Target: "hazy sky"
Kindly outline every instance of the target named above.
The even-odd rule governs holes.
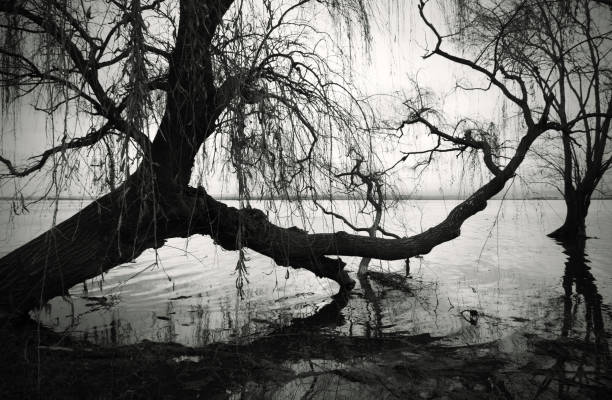
[[[363,43],[355,38],[352,50],[351,73],[357,85],[366,94],[382,94],[378,101],[385,103],[384,93],[408,97],[413,90],[412,80],[417,80],[421,87],[431,89],[437,94],[439,106],[443,109],[445,116],[450,122],[464,116],[486,121],[500,122],[502,102],[499,95],[495,93],[470,92],[466,93],[452,90],[459,79],[475,81],[480,77],[439,57],[423,58],[427,47],[433,45],[433,38],[417,15],[416,2],[394,2],[389,8],[384,1],[377,3],[376,15],[372,20],[373,41],[369,52],[363,51]],[[467,194],[487,178],[486,174],[467,174],[461,160],[452,155],[445,155],[428,171],[417,178],[409,163],[402,169],[401,178],[397,185],[403,193],[413,193],[417,188],[419,194],[425,196],[454,196]],[[40,113],[35,113],[25,100],[19,112],[18,122],[14,125],[2,122],[2,155],[20,162],[43,151],[51,143],[59,139],[48,133],[48,123]],[[211,193],[230,193],[235,191],[235,184],[231,178],[214,175],[207,178],[205,182]],[[549,187],[535,184],[531,186],[532,194],[525,191],[524,183],[517,179],[510,191],[511,196],[517,197],[544,194],[556,194]],[[64,194],[78,196],[89,192],[86,178],[68,186]],[[23,192],[27,194],[39,191],[41,178],[35,178]],[[15,185],[5,182],[0,189],[0,196],[12,195]],[[525,177],[531,175],[535,164],[527,160],[521,170]],[[82,119],[78,125],[72,122],[69,129],[84,132],[87,127],[86,121]],[[505,134],[509,137],[518,137],[523,133],[511,124]],[[428,13],[435,22],[443,23],[441,15],[431,6]],[[398,152],[391,148],[388,157],[396,157]],[[420,139],[412,139],[415,146],[421,145]],[[61,127],[61,120],[59,115],[55,125]]]

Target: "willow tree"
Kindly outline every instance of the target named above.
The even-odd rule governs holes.
[[[466,45],[481,48],[484,43],[495,49],[498,64],[512,76],[523,81],[530,96],[541,100],[533,102],[533,107],[543,107],[549,102],[549,118],[553,124],[543,147],[533,149],[543,163],[546,171],[552,171],[551,182],[563,195],[566,205],[566,215],[563,225],[549,235],[559,239],[569,239],[586,236],[585,221],[592,197],[605,173],[612,167],[612,153],[609,143],[612,118],[612,33],[610,29],[612,16],[609,2],[597,0],[552,1],[545,0],[525,0],[517,2],[487,1],[467,2],[464,7],[464,23],[459,35]],[[563,182],[560,187],[554,182]]]
[[[94,168],[84,174],[100,183],[106,192],[73,216],[0,259],[0,306],[5,312],[22,313],[68,291],[69,287],[135,258],[146,249],[160,248],[167,238],[207,234],[222,248],[241,251],[237,268],[243,268],[245,247],[270,257],[279,265],[306,269],[350,289],[355,284],[345,271],[341,255],[390,260],[403,259],[429,252],[436,245],[458,237],[463,221],[486,207],[487,200],[503,189],[505,183],[511,179],[533,141],[547,128],[548,107],[536,116],[528,105],[524,86],[505,70],[454,56],[442,50],[442,37],[435,28],[437,43],[433,53],[472,67],[520,108],[528,127],[513,154],[501,159],[485,134],[445,133],[425,118],[425,109],[413,110],[400,128],[423,123],[439,140],[429,154],[441,151],[440,142],[457,152],[468,149],[481,156],[492,178],[449,213],[443,222],[411,237],[388,239],[339,232],[317,233],[274,225],[263,211],[248,206],[232,208],[211,197],[193,169],[197,163],[229,166],[236,175],[238,189],[247,201],[254,188],[264,187],[268,194],[283,196],[316,192],[322,182],[333,178],[331,165],[343,162],[351,147],[370,140],[366,107],[352,95],[341,66],[342,50],[324,30],[329,22],[314,27],[312,19],[348,24],[355,20],[363,38],[368,36],[367,9],[362,0],[298,1],[291,2],[214,0],[104,0],[0,0],[2,38],[0,72],[4,117],[17,101],[33,101],[35,108],[57,123],[47,125],[57,140],[29,164],[19,165],[3,153],[3,179],[15,179],[51,169],[55,177],[86,168],[72,164],[84,159]],[[507,84],[519,82],[519,92]]]
[[[550,75],[558,77],[557,87],[548,88],[548,92],[555,98],[555,109],[557,113],[563,149],[563,163],[554,163],[563,178],[563,194],[566,205],[566,216],[562,226],[549,235],[562,240],[587,236],[585,223],[592,197],[604,175],[612,166],[612,148],[610,144],[610,137],[612,118],[612,50],[612,10],[609,3],[604,7],[601,1],[587,1],[583,0],[563,9],[556,7],[539,7],[544,22],[545,34],[541,41],[548,50]],[[538,83],[551,81],[536,75]]]

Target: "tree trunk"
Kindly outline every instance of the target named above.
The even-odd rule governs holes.
[[[336,280],[343,288],[351,289],[355,284],[342,269],[345,264],[340,260],[332,259],[313,253],[292,254],[291,247],[304,233],[274,226],[268,222],[264,213],[255,209],[237,209],[217,202],[202,189],[192,189],[172,195],[168,194],[158,198],[154,209],[152,200],[140,198],[137,183],[129,183],[93,202],[75,215],[0,259],[0,313],[21,314],[44,304],[51,298],[67,294],[70,287],[101,274],[120,264],[131,261],[148,248],[160,248],[169,237],[187,237],[194,234],[210,235],[216,243],[229,250],[235,250],[243,246],[250,246],[271,257],[280,265],[309,269],[318,276]],[[238,236],[242,237],[242,244],[237,243]]]
[[[371,258],[362,258],[359,265],[357,274],[361,277],[366,275],[368,271],[369,263],[371,262]]]
[[[584,183],[591,187],[587,181],[588,175],[581,181],[579,176],[574,177],[574,163],[572,153],[572,146],[570,134],[563,133],[564,163],[563,180],[564,178],[564,198],[566,205],[566,216],[563,225],[548,235],[548,236],[562,241],[573,240],[586,237],[586,229],[585,222],[590,202],[590,197],[595,187],[584,189]],[[579,180],[574,187],[574,179]],[[596,185],[597,179],[592,182]]]
[[[549,236],[558,240],[564,241],[577,239],[578,238],[586,238],[586,227],[585,222],[588,212],[588,208],[590,201],[584,194],[579,191],[574,190],[570,193],[565,193],[566,214],[564,222],[561,227],[560,227],[548,235]]]
[[[69,288],[125,262],[131,261],[146,249],[161,247],[166,239],[200,234],[209,235],[223,248],[232,250],[247,247],[270,257],[279,265],[308,269],[318,276],[335,280],[342,288],[351,289],[355,283],[344,270],[345,263],[341,259],[327,257],[341,255],[390,260],[404,259],[429,252],[435,246],[458,237],[464,220],[486,208],[487,200],[502,190],[506,182],[513,177],[532,143],[542,131],[539,127],[531,128],[521,140],[514,155],[504,169],[497,171],[493,178],[451,211],[446,219],[439,224],[415,236],[399,239],[370,238],[341,232],[308,234],[303,230],[279,227],[269,222],[264,212],[256,209],[238,209],[226,206],[209,196],[203,188],[191,188],[187,186],[196,154],[208,137],[215,132],[217,119],[224,108],[228,95],[214,85],[211,49],[211,41],[216,28],[233,0],[182,0],[180,4],[179,27],[169,66],[165,114],[150,149],[150,159],[144,160],[138,172],[117,189],[95,201],[64,222],[0,259],[0,313],[21,314],[44,304],[51,298],[68,293]]]
[[[351,256],[389,260],[397,260],[428,253],[434,247],[459,236],[461,226],[466,219],[485,208],[488,199],[500,192],[519,166],[531,144],[539,134],[534,132],[526,135],[520,143],[516,153],[504,170],[453,209],[442,223],[414,236],[398,239],[373,238],[340,232],[310,234],[299,229],[279,227],[269,222],[264,212],[257,209],[236,209],[219,202],[207,194],[203,188],[188,188],[181,190],[170,183],[164,184],[165,190],[154,196],[145,196],[137,189],[142,185],[138,179],[133,178],[113,192],[93,202],[74,216],[0,259],[0,312],[19,314],[41,306],[53,297],[66,294],[69,288],[125,262],[132,260],[148,248],[157,248],[163,245],[165,239],[173,237],[187,237],[194,234],[210,235],[217,244],[229,250],[247,247],[270,257],[279,265],[307,269],[318,276],[335,280],[343,289],[352,289],[355,283],[344,270],[345,262],[327,256]]]

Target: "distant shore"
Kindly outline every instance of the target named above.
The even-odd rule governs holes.
[[[400,195],[396,197],[387,198],[387,200],[407,201],[408,200],[464,200],[468,197],[455,196],[451,195],[447,196],[430,196],[424,195],[420,196]],[[287,198],[282,198],[271,196],[250,197],[250,201],[259,201],[282,200],[294,201],[303,200],[312,200],[312,197],[306,197],[294,196]],[[531,197],[506,197],[505,200],[537,200],[541,201],[548,200],[564,200],[559,196],[535,196]],[[98,198],[94,197],[72,196],[60,196],[53,198],[50,197],[42,200],[61,200],[65,201],[94,200]],[[19,198],[8,196],[0,196],[0,201],[10,201],[14,200],[35,201],[42,199],[32,196],[26,196]],[[236,201],[242,199],[237,195],[231,194],[210,195],[218,200],[223,200]],[[362,200],[360,197],[341,196],[333,196],[331,200]],[[601,196],[599,197],[593,197],[593,200],[612,200],[612,196]],[[320,198],[317,200],[324,201],[330,200],[329,196],[328,198]],[[501,198],[494,198],[491,200],[501,200]]]

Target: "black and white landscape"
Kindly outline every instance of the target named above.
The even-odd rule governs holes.
[[[612,144],[612,3],[602,0],[383,0],[0,0],[0,331],[2,347],[0,394],[2,398],[138,399],[229,398],[233,399],[440,398],[606,398],[611,389],[609,344],[612,320]]]

